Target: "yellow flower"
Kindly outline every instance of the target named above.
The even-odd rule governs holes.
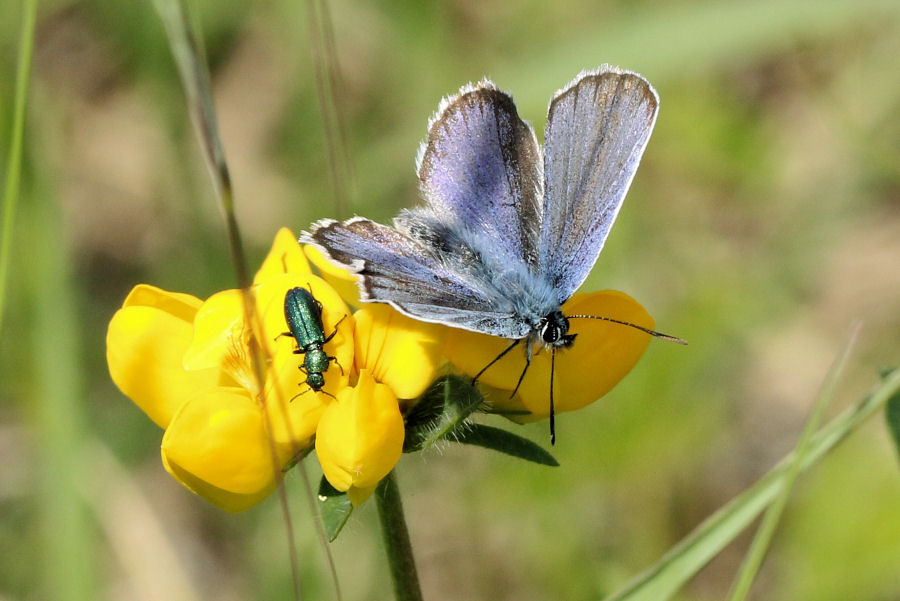
[[[444,327],[412,320],[386,305],[372,303],[354,313],[355,322],[356,366],[360,376],[354,387],[343,389],[335,401],[324,410],[316,436],[316,452],[325,477],[336,490],[347,492],[354,505],[359,505],[371,495],[379,481],[391,471],[401,455],[404,438],[404,425],[399,399],[413,399],[421,395],[434,379],[442,362]]]
[[[650,335],[630,327],[606,321],[579,318],[570,320],[569,333],[578,335],[571,347],[557,350],[553,378],[553,395],[556,413],[579,409],[602,397],[634,367],[649,343]],[[533,360],[515,397],[509,398],[526,364],[523,343],[490,367],[479,377],[479,383],[505,392],[487,394],[497,410],[508,412],[515,421],[530,421],[548,416],[550,408],[551,352],[535,344]],[[652,329],[655,322],[642,306],[626,294],[614,290],[585,294],[575,294],[562,308],[564,315],[591,315],[615,319]],[[509,340],[453,328],[447,339],[447,358],[462,372],[473,377],[498,356],[510,344]],[[516,416],[515,412],[526,412],[524,416]]]
[[[352,314],[331,281],[358,302],[352,274],[326,266],[313,248],[299,246],[290,231],[280,230],[250,289],[257,315],[249,323],[241,290],[224,290],[204,300],[146,285],[137,285],[110,322],[107,338],[108,365],[115,384],[165,430],[161,446],[163,465],[184,486],[225,510],[241,511],[263,500],[276,486],[284,469],[314,446],[324,474],[334,488],[347,493],[355,506],[365,501],[401,457],[405,435],[403,413],[431,385],[447,356],[462,372],[475,376],[510,344],[506,340],[410,319],[384,303],[368,303]],[[561,412],[581,408],[605,394],[632,368],[648,345],[649,335],[626,326],[592,319],[572,319],[569,332],[578,336],[573,347],[558,352],[553,375],[555,410]],[[480,383],[503,394],[491,394],[496,409],[522,414],[511,416],[521,422],[549,415],[551,353],[536,346],[532,364],[514,399],[508,398],[524,368],[524,353],[514,350],[481,375]],[[284,295],[294,287],[307,288],[322,307],[324,350],[330,358],[321,390],[312,390],[301,367],[303,357],[284,319]],[[609,291],[575,296],[562,308],[566,315],[597,315],[652,328],[653,320],[639,304],[623,293]],[[328,281],[312,274],[311,263],[319,268]],[[257,350],[251,344],[251,332],[258,332]],[[254,352],[266,359],[257,367]]]
[[[268,358],[262,383],[257,375],[249,342],[252,325],[246,322],[242,293],[236,289],[217,293],[204,302],[194,297],[143,285],[137,285],[110,323],[107,338],[107,356],[111,376],[120,389],[166,431],[162,443],[163,463],[172,476],[191,490],[225,510],[241,511],[260,501],[275,488],[282,469],[298,454],[310,450],[319,420],[329,402],[348,384],[353,364],[353,319],[337,292],[312,273],[304,253],[289,230],[282,229],[251,287],[260,321],[261,344]],[[324,392],[314,392],[306,385],[294,339],[287,335],[283,306],[286,291],[297,286],[308,288],[322,305],[325,336],[335,333],[324,349],[334,359],[326,371]]]

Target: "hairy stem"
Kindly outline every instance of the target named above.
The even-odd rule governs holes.
[[[375,495],[381,524],[382,535],[389,563],[397,601],[423,601],[407,526],[405,520],[399,491],[393,471],[378,484]]]

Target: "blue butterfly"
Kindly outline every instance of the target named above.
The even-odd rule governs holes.
[[[300,241],[315,245],[335,263],[359,275],[362,301],[385,302],[413,318],[510,339],[512,344],[474,378],[524,340],[528,370],[535,343],[554,351],[572,345],[576,335],[568,333],[570,317],[588,317],[621,323],[656,336],[684,342],[633,324],[597,316],[564,316],[560,308],[586,279],[604,244],[638,166],[657,117],[658,95],[641,75],[605,65],[594,71],[583,72],[550,100],[543,155],[532,128],[519,117],[512,98],[488,81],[463,87],[458,94],[442,102],[418,154],[417,168],[424,205],[402,211],[388,227],[358,216],[343,222],[328,219],[315,222]],[[554,435],[552,381],[550,393],[551,439]]]

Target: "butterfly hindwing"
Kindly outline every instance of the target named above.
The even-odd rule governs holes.
[[[446,235],[436,228],[433,232],[421,217],[412,212],[406,212],[396,219],[394,227],[382,225],[360,217],[353,218],[342,223],[332,220],[318,221],[300,240],[318,247],[333,261],[360,276],[361,299],[369,301],[387,302],[402,312],[422,320],[441,323],[475,331],[517,337],[527,335],[528,327],[517,320],[515,307],[498,296],[496,290],[488,279],[476,275],[483,267],[467,258],[473,252],[461,241],[448,244]]]

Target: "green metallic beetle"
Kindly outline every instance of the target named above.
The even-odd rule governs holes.
[[[337,361],[336,357],[330,356],[323,350],[323,345],[330,341],[337,332],[337,323],[333,332],[325,338],[322,316],[322,305],[307,288],[295,287],[286,292],[284,304],[285,318],[290,331],[283,334],[293,336],[298,347],[293,353],[305,355],[300,370],[307,376],[305,382],[313,391],[320,392],[325,383],[324,374],[327,370],[331,361],[335,361],[343,373],[343,369]]]

